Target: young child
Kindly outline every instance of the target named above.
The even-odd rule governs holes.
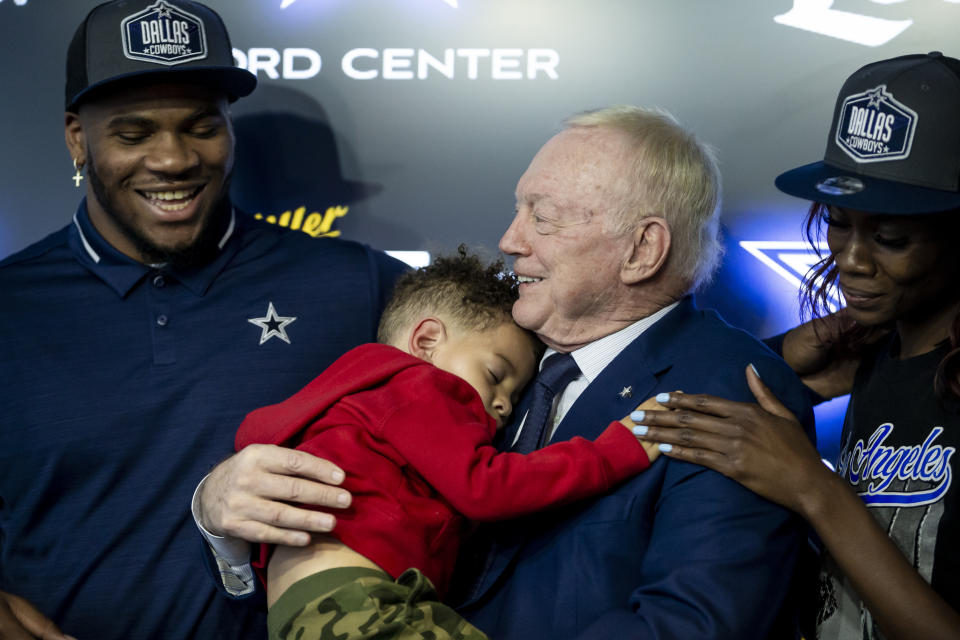
[[[498,452],[491,443],[497,429],[503,426],[526,383],[532,378],[543,347],[534,336],[514,323],[509,312],[517,296],[516,280],[502,274],[502,261],[488,266],[461,248],[458,254],[401,277],[381,320],[377,343],[353,348],[289,400],[249,413],[235,437],[237,450],[255,442],[291,446],[332,460],[346,472],[343,486],[353,494],[352,506],[340,513],[333,534],[316,536],[307,548],[261,547],[257,569],[267,566],[268,622],[270,638],[365,638],[380,632],[386,637],[482,638],[486,637],[438,600],[446,592],[466,522],[508,519],[594,495],[647,468],[658,453],[654,445],[640,442],[630,433],[634,423],[627,418],[611,424],[594,442],[580,438],[553,444],[526,455]]]

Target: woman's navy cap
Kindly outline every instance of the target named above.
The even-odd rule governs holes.
[[[218,14],[204,5],[188,0],[115,0],[100,5],[91,10],[74,35],[67,51],[65,104],[68,111],[76,111],[78,104],[102,88],[137,78],[149,78],[157,82],[180,81],[222,89],[232,100],[250,94],[256,86],[256,77],[251,73],[235,66],[229,36],[222,20]]]
[[[933,53],[907,55],[865,65],[848,78],[838,96],[823,161],[805,165],[782,174],[776,178],[775,185],[785,193],[809,200],[873,213],[916,214],[942,212],[960,207],[960,60]]]

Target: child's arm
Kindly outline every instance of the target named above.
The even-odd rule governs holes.
[[[417,386],[422,395],[396,408],[377,429],[377,435],[388,441],[411,466],[463,515],[477,521],[507,519],[596,495],[649,467],[651,458],[660,453],[648,444],[651,456],[631,432],[633,421],[613,421],[594,441],[579,437],[553,444],[525,455],[499,452],[490,444],[491,430],[487,416],[477,412],[478,400],[472,392],[467,398],[461,381],[454,383]]]

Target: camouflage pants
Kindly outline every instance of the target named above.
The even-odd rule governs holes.
[[[375,639],[432,640],[487,640],[486,636],[462,618],[451,608],[439,602],[438,596],[429,580],[417,569],[408,569],[395,582],[385,573],[366,568],[346,567],[324,571],[300,580],[286,590],[268,611],[269,640],[360,640]]]

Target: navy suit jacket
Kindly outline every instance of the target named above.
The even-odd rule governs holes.
[[[474,574],[459,587],[459,612],[496,640],[580,638],[767,638],[783,634],[782,617],[776,621],[808,529],[799,518],[714,471],[661,456],[649,469],[599,498],[485,529],[481,567],[461,564]],[[751,335],[727,325],[715,312],[697,310],[689,297],[624,349],[585,390],[558,426],[553,441],[597,436],[609,422],[629,414],[640,402],[664,390],[707,393],[739,401],[755,401],[746,384],[745,367],[753,362],[765,382],[813,434],[812,412],[804,388],[788,366]],[[620,397],[622,388],[631,387],[632,397]]]

